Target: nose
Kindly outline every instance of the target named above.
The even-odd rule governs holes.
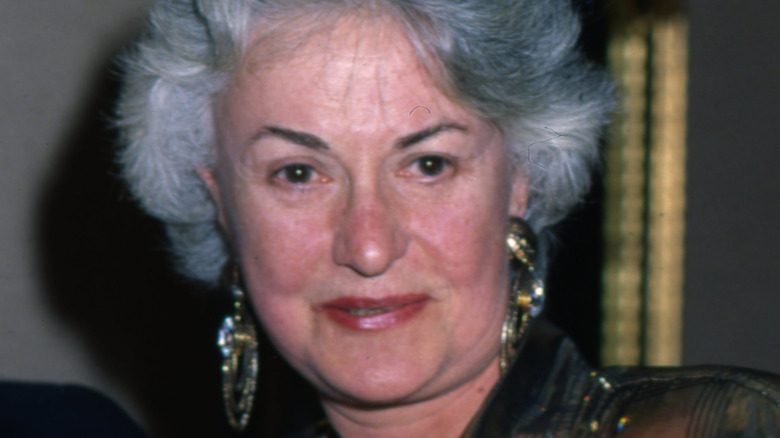
[[[339,265],[348,267],[363,277],[374,277],[382,274],[388,270],[396,260],[400,259],[406,253],[409,239],[399,219],[399,212],[393,211],[389,201],[381,196],[378,189],[354,188],[351,192],[339,222],[333,245],[333,260]]]

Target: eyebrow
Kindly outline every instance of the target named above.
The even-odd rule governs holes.
[[[271,135],[283,138],[292,143],[312,149],[317,150],[329,150],[330,148],[326,142],[315,135],[274,126],[267,126],[260,132],[253,137],[253,140],[258,140],[267,135]]]
[[[292,143],[315,150],[330,150],[330,146],[323,140],[312,134],[274,126],[266,126],[260,132],[253,136],[253,140],[258,140],[268,135],[272,135],[286,140]],[[443,123],[403,137],[395,142],[396,148],[401,149],[407,148],[446,131],[455,130],[464,132],[468,129],[461,125],[453,123]]]
[[[438,135],[440,133],[452,130],[457,130],[463,132],[467,131],[467,127],[454,123],[444,123],[434,126],[401,138],[396,143],[396,148],[403,149],[412,146],[434,136]]]

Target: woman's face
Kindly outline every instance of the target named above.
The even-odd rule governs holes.
[[[341,20],[338,25],[307,40],[292,53],[269,61],[260,46],[252,52],[215,108],[219,147],[217,169],[200,171],[219,206],[221,221],[237,253],[253,308],[279,352],[329,400],[357,403],[409,403],[439,396],[485,376],[496,380],[499,338],[508,287],[504,238],[509,214],[521,215],[526,201],[525,185],[512,172],[500,132],[445,96],[419,63],[406,38],[392,24],[361,26],[357,20]]]

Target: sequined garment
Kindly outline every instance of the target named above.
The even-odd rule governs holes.
[[[585,362],[570,340],[551,324],[539,321],[532,326],[511,369],[498,385],[463,436],[467,438],[572,437],[755,437],[780,437],[780,376],[749,370],[726,367],[652,368],[608,368],[595,371]],[[325,423],[299,437],[333,437],[337,436]]]

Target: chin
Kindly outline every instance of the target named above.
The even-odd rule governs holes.
[[[339,372],[337,375],[321,380],[319,391],[322,397],[336,402],[358,406],[381,406],[405,404],[424,400],[431,384],[436,380],[436,370],[410,369],[406,367],[384,367],[370,366],[350,373]]]
[[[383,408],[408,404],[422,401],[428,398],[420,394],[420,387],[411,385],[408,388],[403,385],[391,385],[357,386],[345,388],[339,390],[329,388],[328,392],[320,392],[320,396],[324,400],[355,407],[372,408]]]

